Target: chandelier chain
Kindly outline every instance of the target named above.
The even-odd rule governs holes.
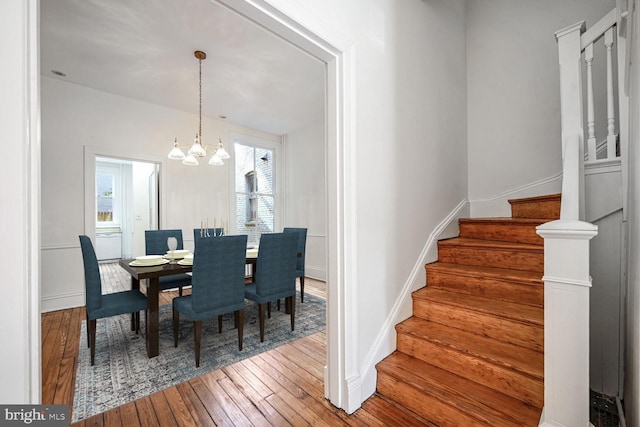
[[[199,138],[201,144],[202,142],[202,89],[202,58],[199,58]]]

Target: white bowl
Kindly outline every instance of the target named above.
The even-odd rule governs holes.
[[[184,250],[167,251],[166,255],[165,253],[165,258],[170,259],[180,259],[190,253],[190,250],[186,250],[182,249]]]

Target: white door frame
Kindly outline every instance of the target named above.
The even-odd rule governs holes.
[[[352,74],[351,63],[353,44],[345,35],[336,35],[335,29],[323,28],[314,25],[314,31],[308,28],[309,23],[317,24],[308,13],[292,1],[289,13],[295,12],[296,17],[288,15],[265,0],[217,0],[221,3],[260,25],[322,61],[326,64],[326,117],[327,241],[327,365],[325,369],[325,396],[336,406],[351,414],[362,404],[360,372],[357,357],[357,331],[356,276],[355,177],[354,144],[352,139],[353,119],[351,108],[353,104],[350,78]]]
[[[10,207],[4,217],[3,237],[8,243],[2,253],[0,264],[12,273],[11,282],[11,291],[4,292],[0,307],[4,318],[0,333],[6,344],[3,350],[3,384],[0,388],[0,401],[5,404],[39,403],[41,399],[41,369],[40,260],[41,240],[40,236],[41,152],[40,113],[39,24],[39,0],[3,3],[3,12],[0,16],[0,34],[3,65],[0,76],[8,85],[3,93],[4,102],[0,102],[0,126],[2,130],[3,166],[0,170],[0,192]]]
[[[88,236],[95,243],[96,220],[95,209],[95,189],[96,157],[103,157],[142,162],[151,163],[159,165],[159,172],[158,183],[160,190],[159,196],[160,200],[158,213],[161,225],[166,215],[166,209],[163,202],[164,198],[165,159],[160,157],[131,151],[123,150],[117,148],[105,147],[84,146],[84,207],[84,234]]]
[[[351,133],[353,129],[351,66],[353,44],[348,38],[339,36],[330,30],[314,26],[314,32],[303,24],[312,22],[312,17],[297,8],[295,17],[288,16],[264,0],[218,0],[223,4],[254,21],[325,62],[327,69],[326,143],[327,163],[327,331],[327,365],[325,369],[325,395],[335,405],[350,413],[361,405],[359,366],[357,362],[356,248],[355,205],[355,176],[354,145]],[[23,83],[17,94],[11,94],[12,105],[25,107],[14,110],[27,113],[6,131],[24,144],[24,156],[20,161],[22,186],[16,190],[24,190],[21,196],[10,192],[11,200],[25,200],[27,208],[19,227],[15,227],[17,236],[5,236],[14,241],[25,241],[25,265],[19,280],[24,284],[22,298],[17,298],[15,306],[22,307],[23,321],[14,329],[26,338],[27,345],[11,354],[25,355],[23,368],[14,370],[24,378],[25,389],[14,394],[14,400],[40,402],[41,396],[40,357],[40,236],[40,172],[39,25],[39,0],[28,0],[16,8],[7,10],[5,32],[11,35],[21,35],[24,43],[19,46],[20,52],[9,52],[8,60],[22,56],[26,69],[21,79],[6,71],[7,76]],[[96,228],[91,214],[91,219],[85,223],[85,231],[94,233]],[[101,155],[114,156],[101,151]]]

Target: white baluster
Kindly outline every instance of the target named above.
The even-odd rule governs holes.
[[[607,148],[607,158],[611,159],[616,157],[616,146],[615,123],[615,112],[614,101],[612,56],[613,36],[613,27],[605,31],[605,40],[607,68]]]
[[[587,122],[588,134],[587,145],[588,161],[592,161],[596,160],[596,148],[595,125],[594,103],[593,92],[593,88],[592,65],[594,57],[593,54],[593,43],[590,43],[585,49],[585,60],[587,68]]]

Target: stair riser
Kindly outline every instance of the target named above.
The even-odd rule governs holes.
[[[429,390],[413,387],[413,386],[398,379],[384,371],[378,371],[377,388],[378,392],[396,403],[409,409],[426,419],[442,427],[477,426],[486,426],[487,422],[482,422],[461,411],[457,408],[450,406],[433,395],[429,394]]]
[[[535,226],[528,224],[490,224],[479,222],[476,223],[462,222],[459,225],[460,237],[466,238],[481,239],[507,242],[543,245],[544,242],[542,238],[536,234]]]
[[[445,304],[440,304],[434,301],[418,300],[414,298],[413,305],[413,315],[423,319],[449,326],[501,341],[529,348],[538,351],[543,351],[543,328],[540,326],[522,323],[511,319],[503,318],[484,313]]]
[[[557,200],[523,202],[511,202],[512,218],[531,218],[550,219],[552,220],[560,218],[560,206],[561,202],[558,198]]]
[[[542,249],[538,251],[513,250],[507,249],[476,247],[462,246],[458,246],[450,244],[438,244],[438,253],[439,261],[449,263],[506,268],[544,273],[544,257]]]
[[[398,333],[397,350],[422,360],[433,365],[469,379],[538,407],[542,407],[544,394],[544,387],[541,380],[505,367],[498,366],[481,358],[446,347],[439,344],[404,333]],[[539,367],[541,371],[544,367]]]
[[[455,292],[478,296],[531,305],[542,307],[544,303],[544,288],[542,283],[520,282],[513,280],[501,280],[494,277],[487,277],[458,274],[444,270],[430,270],[427,265],[427,286]]]

